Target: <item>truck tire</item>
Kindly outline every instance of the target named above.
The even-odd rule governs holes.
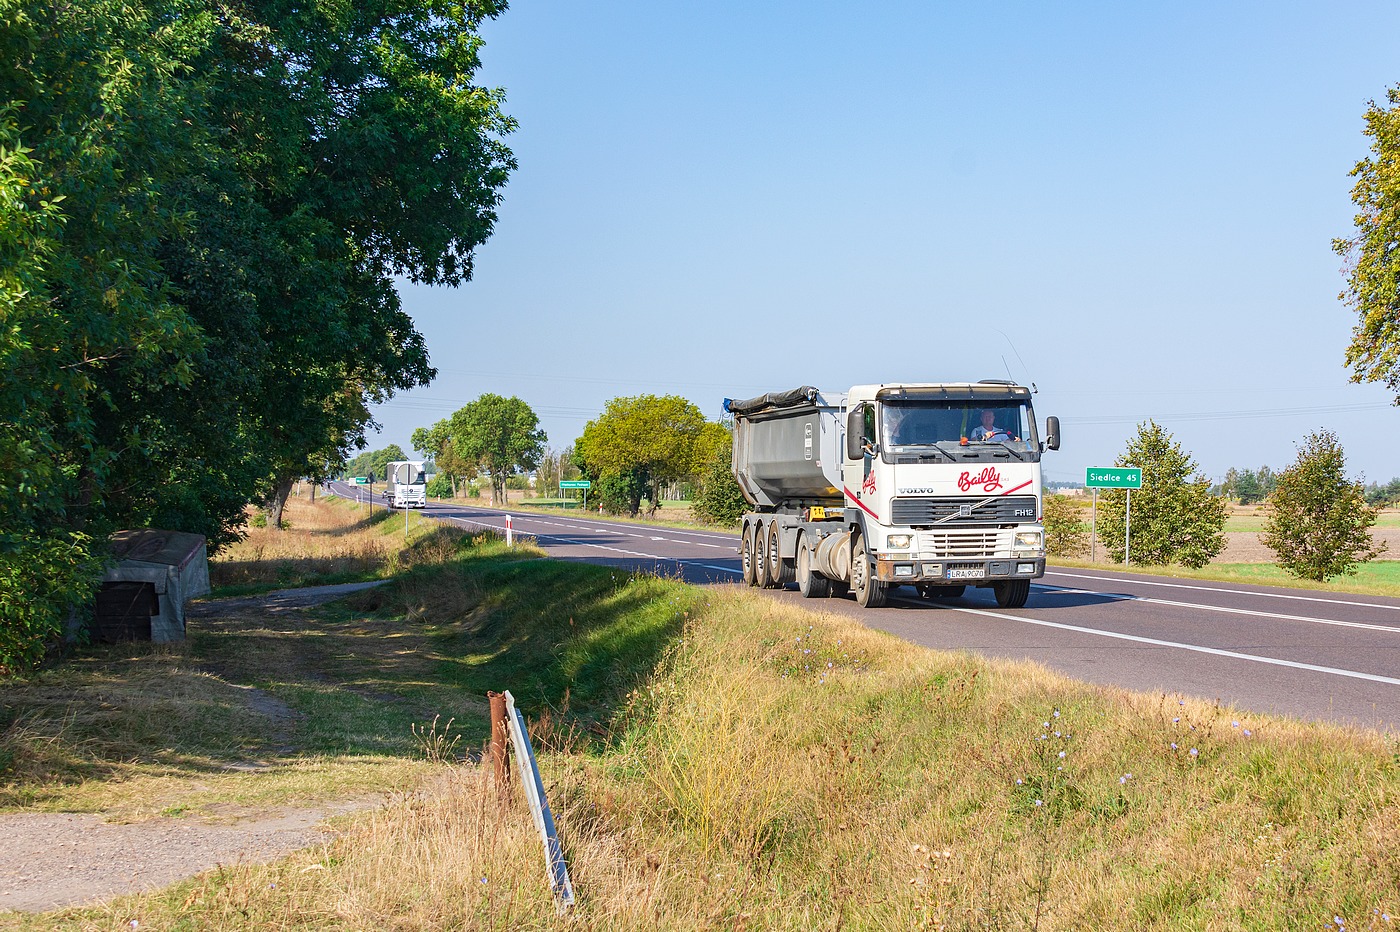
[[[784,560],[781,554],[781,527],[777,520],[769,522],[766,538],[767,551],[766,556],[766,569],[770,588],[783,589],[795,579],[795,569],[792,563]]]
[[[742,578],[745,585],[750,586],[758,586],[755,547],[755,536],[754,525],[750,524],[745,526],[741,540],[741,558]]]
[[[888,598],[888,585],[878,580],[874,579],[864,539],[862,535],[856,539],[852,554],[851,569],[851,589],[855,594],[857,602],[864,608],[877,608],[885,605]]]
[[[804,534],[799,540],[796,561],[796,581],[801,595],[805,598],[827,598],[831,591],[831,581],[812,569],[812,553],[807,536]]]
[[[1005,608],[1021,608],[1026,604],[1030,588],[1030,580],[1013,580],[995,583],[993,587],[998,606]]]

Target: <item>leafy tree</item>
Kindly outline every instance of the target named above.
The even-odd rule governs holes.
[[[576,456],[584,473],[600,482],[600,493],[604,507],[635,516],[639,512],[642,499],[647,496],[655,508],[661,497],[661,486],[666,482],[693,475],[704,460],[699,458],[707,453],[705,419],[697,407],[682,397],[644,395],[609,400],[601,417],[589,422],[575,446]],[[602,493],[604,481],[615,494]]]
[[[1368,531],[1377,521],[1377,510],[1365,504],[1363,483],[1345,478],[1345,456],[1335,433],[1324,430],[1309,434],[1299,451],[1295,462],[1278,477],[1278,486],[1268,501],[1268,516],[1260,539],[1276,554],[1279,564],[1296,577],[1320,582],[1334,576],[1355,574],[1357,564],[1371,560],[1386,548],[1374,542]]]
[[[216,546],[237,537],[247,502],[266,498],[279,509],[295,478],[342,461],[364,438],[371,403],[433,377],[423,340],[399,305],[393,278],[456,285],[470,277],[474,248],[489,236],[512,157],[500,140],[514,125],[500,111],[501,94],[472,85],[480,54],[479,25],[504,7],[490,0],[367,0],[353,4],[223,4],[201,0],[0,0],[0,353],[0,576],[32,559],[56,567],[18,606],[0,595],[0,626],[29,626],[39,612],[51,632],[92,575],[93,549],[114,527],[162,526],[205,533]]]
[[[362,452],[347,464],[347,471],[350,476],[372,476],[375,482],[382,482],[386,479],[387,464],[396,461],[403,461],[409,459],[398,444],[391,444],[378,450]]]
[[[1084,521],[1082,503],[1067,495],[1046,494],[1043,499],[1043,510],[1042,521],[1045,531],[1045,543],[1047,552],[1051,555],[1065,557],[1077,557],[1089,550],[1089,528]]]
[[[495,394],[487,393],[455,412],[450,419],[452,448],[463,458],[476,464],[478,468],[488,474],[491,482],[493,504],[504,502],[507,477],[519,471],[534,469],[543,453],[547,434],[538,428],[538,418],[528,404],[516,397],[506,398]]]
[[[1136,466],[1142,470],[1142,489],[1132,491],[1130,557],[1137,562],[1147,565],[1177,563],[1194,568],[1204,566],[1224,549],[1225,501],[1210,495],[1208,478],[1198,475],[1196,464],[1164,428],[1150,421],[1138,426],[1138,432],[1115,463],[1119,466]],[[1111,489],[1100,492],[1098,524],[1100,538],[1117,561],[1125,560],[1126,490]]]
[[[1371,155],[1359,161],[1350,174],[1356,179],[1351,196],[1357,209],[1352,237],[1334,240],[1333,247],[1349,267],[1347,283],[1340,297],[1354,309],[1359,318],[1344,358],[1355,382],[1382,381],[1396,394],[1396,402],[1400,404],[1400,247],[1400,122],[1400,86],[1387,90],[1387,104],[1371,101],[1365,116],[1365,134],[1372,138]]]
[[[735,525],[750,507],[733,475],[732,462],[732,434],[720,427],[726,441],[712,449],[700,471],[698,487],[691,502],[691,513],[702,523],[730,526]]]
[[[452,483],[452,497],[456,497],[457,491],[463,481],[477,476],[475,464],[459,455],[452,442],[450,419],[444,419],[437,422],[430,428],[416,428],[411,435],[411,445],[417,450],[432,458],[439,472],[445,476],[445,481]]]

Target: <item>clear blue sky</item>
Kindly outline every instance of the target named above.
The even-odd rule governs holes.
[[[539,413],[553,448],[569,445],[609,398],[646,392],[681,394],[717,418],[722,400],[808,384],[835,391],[866,382],[1013,378],[1038,384],[1037,415],[1061,417],[1065,447],[1045,460],[1047,479],[1082,481],[1084,466],[1110,464],[1143,418],[1164,424],[1213,478],[1230,467],[1287,466],[1305,433],[1323,426],[1339,432],[1352,470],[1382,481],[1400,474],[1400,412],[1380,385],[1350,385],[1342,360],[1355,316],[1336,299],[1344,281],[1330,240],[1351,230],[1350,169],[1368,150],[1361,123],[1366,103],[1400,81],[1400,6],[1393,3],[1047,3],[577,2],[519,0],[486,30],[484,84],[503,87],[520,130],[508,139],[520,162],[472,282],[457,290],[401,285],[405,305],[426,337],[439,379],[375,409],[383,428],[370,447],[399,442],[487,391],[522,397]]]

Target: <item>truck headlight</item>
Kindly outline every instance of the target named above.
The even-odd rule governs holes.
[[[1043,548],[1043,532],[1039,531],[1017,531],[1015,539],[1015,546],[1019,549],[1024,549],[1039,550]]]
[[[886,545],[888,549],[904,550],[909,548],[911,541],[911,535],[907,534],[893,534],[886,537]]]

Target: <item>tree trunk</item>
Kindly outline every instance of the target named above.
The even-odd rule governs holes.
[[[314,481],[310,483],[310,503],[314,504],[315,500],[317,486],[318,486],[320,482]]]
[[[283,512],[285,505],[295,481],[295,477],[280,478],[274,488],[272,497],[268,500],[267,507],[269,524],[276,529],[282,529]]]

